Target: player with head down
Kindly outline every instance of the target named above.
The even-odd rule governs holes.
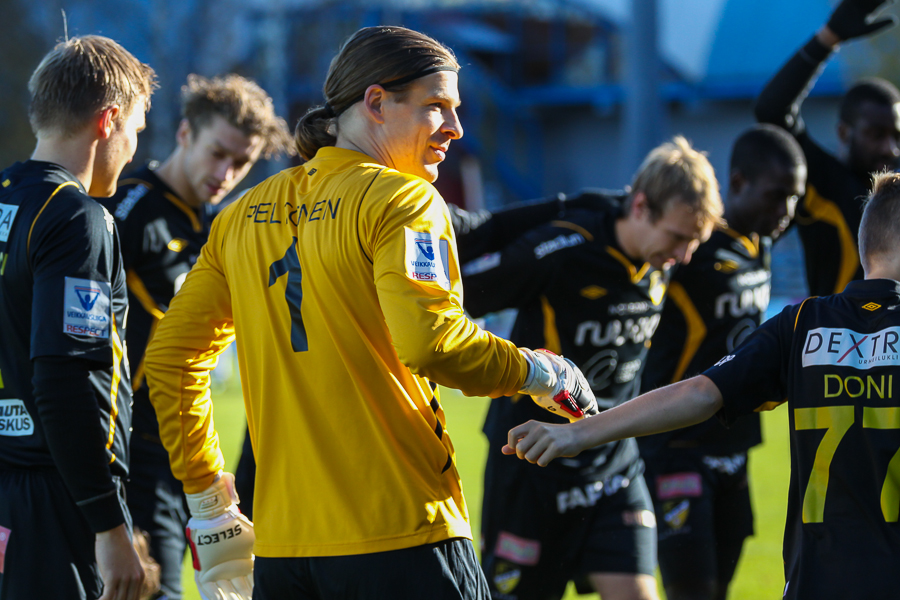
[[[581,192],[603,203],[603,209],[575,212],[523,235],[501,251],[467,264],[463,269],[467,311],[476,316],[506,308],[519,309],[510,338],[515,344],[543,346],[569,357],[582,369],[602,409],[613,407],[637,395],[649,343],[660,318],[670,266],[688,262],[699,244],[707,239],[723,212],[717,182],[710,162],[681,136],[651,151],[637,172],[631,190],[617,194]],[[485,495],[483,507],[484,567],[494,598],[518,599],[561,598],[570,580],[611,600],[656,598],[656,531],[652,502],[642,475],[644,467],[633,439],[606,445],[543,471],[501,455],[508,428],[528,418],[553,419],[532,409],[533,404],[519,393],[493,399],[484,427],[490,446],[485,473]]]
[[[700,245],[689,264],[679,265],[674,272],[659,326],[654,335],[641,385],[644,392],[702,372],[732,350],[764,321],[770,295],[772,242],[790,222],[798,199],[805,191],[806,165],[802,150],[790,134],[772,125],[757,125],[741,133],[732,147],[723,225],[717,227],[708,241]],[[759,416],[754,414],[726,429],[714,418],[692,427],[638,439],[641,455],[647,465],[646,475],[658,521],[659,565],[668,600],[709,600],[725,598],[745,540],[754,530],[747,466],[748,450],[762,441]]]
[[[761,410],[770,410],[787,401],[789,413],[791,475],[784,542],[785,599],[790,600],[818,600],[822,598],[894,598],[900,583],[900,571],[892,567],[900,558],[900,531],[897,526],[900,501],[897,473],[900,421],[895,375],[900,375],[900,247],[895,243],[900,233],[900,174],[886,173],[877,176],[862,216],[859,235],[861,261],[867,279],[851,282],[841,294],[810,298],[765,322],[741,345],[702,374],[649,393],[583,422],[560,426],[532,421],[510,429],[505,452],[541,465],[617,439],[661,432],[698,423],[716,414],[726,423]]]

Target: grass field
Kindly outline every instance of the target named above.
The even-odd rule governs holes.
[[[786,407],[763,414],[763,444],[751,451],[749,466],[754,510],[756,517],[756,535],[747,541],[728,598],[744,600],[780,598],[784,584],[781,553],[782,537],[785,518],[789,470],[789,458]],[[487,445],[480,430],[489,401],[484,399],[464,397],[457,392],[444,389],[441,399],[447,416],[447,429],[452,437],[457,453],[458,468],[462,478],[474,531],[479,531],[483,468]],[[229,471],[235,469],[244,430],[243,404],[237,386],[229,386],[214,392],[214,417]],[[184,580],[187,600],[199,600],[189,562],[185,563]],[[565,599],[597,600],[597,595],[578,596],[571,587]]]

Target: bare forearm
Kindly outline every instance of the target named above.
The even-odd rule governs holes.
[[[654,390],[594,417],[580,421],[574,425],[584,429],[586,448],[597,446],[616,440],[653,434],[681,428],[705,421],[716,413],[721,406],[722,398],[717,387],[706,377],[698,376],[691,379]]]
[[[559,456],[575,456],[585,449],[602,445],[617,440],[667,431],[702,422],[717,412],[722,404],[722,396],[715,384],[708,377],[698,376],[693,378],[650,392],[594,417],[583,419],[570,424],[560,425],[531,421],[513,428],[508,434],[508,444],[502,449],[505,454],[516,454],[521,459],[544,466]]]

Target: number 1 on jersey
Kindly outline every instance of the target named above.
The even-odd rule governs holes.
[[[269,288],[281,277],[287,273],[287,284],[285,290],[285,298],[289,308],[291,319],[291,344],[294,352],[303,352],[308,351],[308,340],[301,313],[302,293],[302,271],[296,247],[298,239],[293,237],[292,242],[281,259],[271,265],[269,271]]]

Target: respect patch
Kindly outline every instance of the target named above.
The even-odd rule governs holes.
[[[436,283],[446,290],[450,290],[449,269],[449,242],[429,232],[418,232],[405,227],[405,268],[407,277],[415,281]]]
[[[108,339],[110,335],[111,303],[111,289],[109,283],[84,279],[65,277],[63,331],[70,335]]]

